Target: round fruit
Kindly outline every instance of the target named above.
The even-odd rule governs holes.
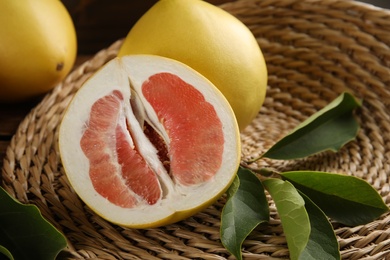
[[[45,93],[51,89],[63,79],[70,71],[74,63],[76,56],[76,35],[74,26],[70,16],[66,9],[60,1],[56,0],[27,0],[23,1],[0,1],[0,10],[1,10],[0,21],[0,102],[11,102],[22,101]]]
[[[82,200],[98,214],[109,221],[121,225],[136,228],[154,227],[175,222],[192,215],[216,201],[226,190],[233,180],[240,161],[240,140],[238,127],[233,111],[225,98],[211,82],[189,67],[171,59],[150,55],[132,55],[114,59],[109,62],[82,86],[73,99],[66,111],[60,127],[59,138],[59,145],[62,162],[69,181]]]
[[[129,32],[119,52],[119,56],[130,54],[153,54],[168,57],[182,62],[188,65],[210,80],[225,96],[233,108],[241,130],[245,128],[259,112],[265,98],[267,82],[267,71],[263,55],[255,38],[248,28],[239,20],[227,12],[211,4],[198,0],[160,0],[145,13]]]

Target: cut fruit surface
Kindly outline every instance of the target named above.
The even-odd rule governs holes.
[[[143,84],[142,91],[143,95],[157,113],[159,120],[170,136],[170,141],[171,173],[176,180],[180,183],[186,185],[201,183],[208,180],[213,177],[221,165],[224,139],[223,135],[221,122],[212,105],[206,101],[200,92],[174,74],[164,73],[160,73],[150,77],[148,81]]]
[[[125,226],[138,228],[153,227],[175,222],[192,215],[214,202],[225,192],[234,178],[240,161],[240,142],[238,126],[231,107],[222,94],[205,78],[187,66],[176,61],[152,55],[132,55],[114,59],[109,62],[87,81],[76,94],[66,111],[60,127],[59,142],[60,154],[65,171],[72,186],[81,199],[98,214],[111,222]]]

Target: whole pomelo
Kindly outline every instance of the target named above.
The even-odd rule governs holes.
[[[250,30],[239,20],[227,12],[214,5],[198,0],[160,0],[139,19],[128,34],[119,52],[118,56],[130,54],[151,54],[163,56],[177,60],[188,65],[209,79],[226,97],[234,111],[241,131],[245,128],[259,112],[265,98],[267,81],[267,70],[263,55],[256,40]]]
[[[46,93],[62,80],[70,71],[75,61],[77,45],[75,29],[71,18],[67,10],[61,2],[57,0],[25,0],[21,1],[0,1],[0,10],[1,10],[0,21],[0,102],[14,102],[21,101]]]

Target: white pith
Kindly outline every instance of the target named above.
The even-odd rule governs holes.
[[[59,136],[61,159],[69,180],[72,186],[81,199],[97,213],[112,222],[127,226],[137,226],[158,221],[169,217],[176,212],[184,211],[198,207],[219,194],[230,183],[236,172],[240,156],[239,134],[232,110],[227,102],[217,90],[210,87],[210,82],[184,65],[161,57],[142,55],[135,55],[115,59],[107,64],[82,86],[69,106],[62,121]],[[186,186],[174,183],[158,158],[157,151],[153,145],[143,133],[142,127],[132,111],[130,100],[132,96],[130,85],[136,93],[141,93],[141,84],[152,75],[161,72],[169,72],[177,75],[203,93],[207,101],[213,105],[223,125],[223,129],[225,142],[223,151],[222,165],[212,180],[196,186]],[[95,191],[89,176],[89,161],[82,151],[79,143],[88,120],[91,107],[96,100],[109,94],[116,89],[124,95],[123,114],[130,123],[129,127],[139,152],[155,172],[159,179],[162,186],[163,196],[156,204],[152,205],[142,202],[136,208],[124,208],[114,205]],[[139,108],[144,108],[145,118],[163,137],[169,148],[169,138],[150,105],[142,95],[138,94]],[[121,125],[125,129],[126,125]]]

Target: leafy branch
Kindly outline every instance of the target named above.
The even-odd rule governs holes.
[[[276,206],[284,230],[291,259],[340,259],[340,253],[337,239],[329,218],[348,226],[353,226],[368,223],[389,211],[388,207],[375,189],[369,184],[363,180],[355,177],[341,174],[313,171],[304,171],[278,172],[268,169],[251,169],[248,165],[253,162],[265,158],[284,160],[289,160],[307,157],[325,151],[337,151],[347,143],[355,139],[359,129],[359,125],[354,115],[354,110],[362,105],[350,93],[343,93],[332,102],[299,125],[289,134],[279,141],[261,156],[252,160],[240,168],[233,184],[228,190],[228,199],[223,209],[221,219],[221,240],[225,248],[238,259],[242,259],[242,244],[246,238],[259,224],[269,222],[269,210],[265,192],[270,194]]]
[[[66,238],[42,216],[38,208],[34,205],[22,204],[13,198],[0,186],[0,259],[31,259],[32,256],[37,259],[54,259],[67,244]]]

